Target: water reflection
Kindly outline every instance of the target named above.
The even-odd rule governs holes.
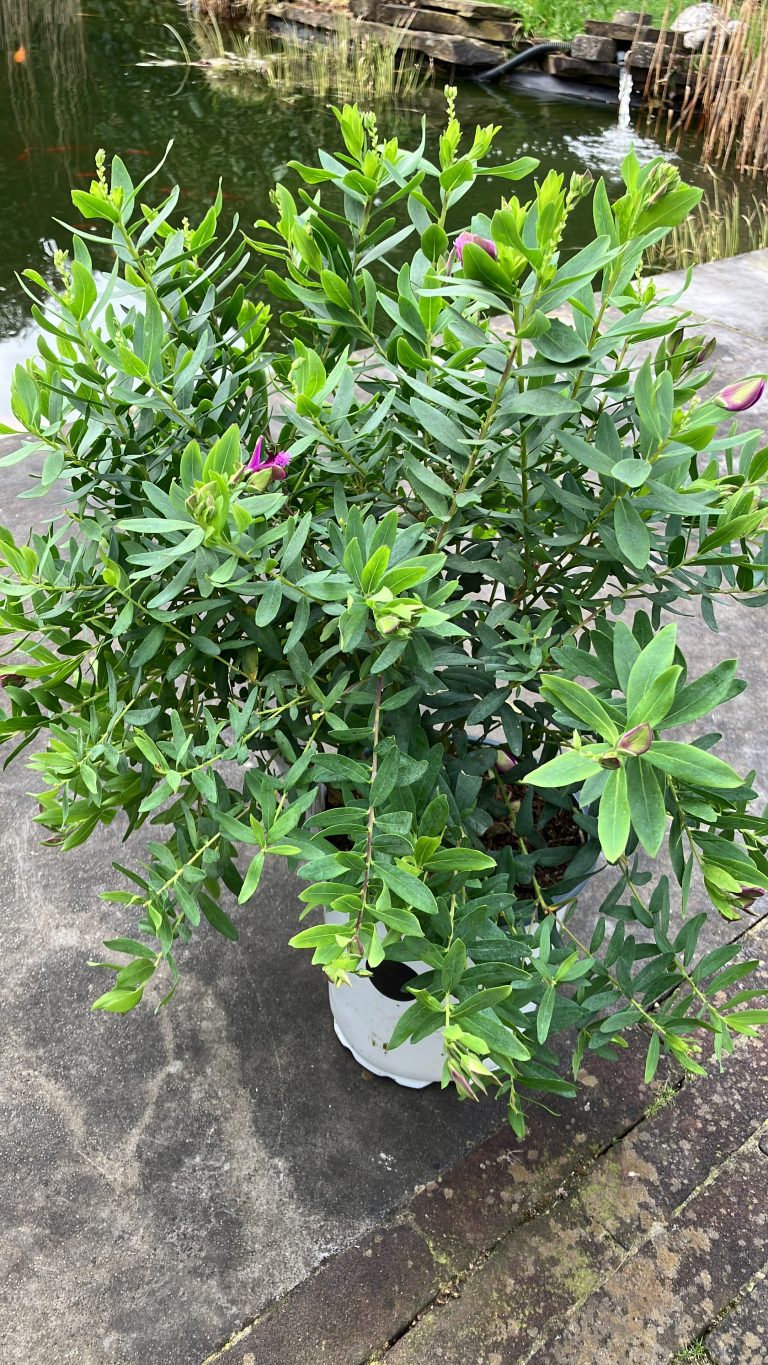
[[[81,0],[45,0],[37,5],[31,0],[0,0],[0,47],[6,54],[9,106],[19,132],[26,144],[49,140],[51,114],[61,135],[57,145],[61,145],[76,116],[79,97],[85,86],[86,58]]]
[[[52,236],[67,246],[67,233],[52,220],[73,221],[71,189],[88,185],[97,148],[120,153],[137,179],[144,177],[172,139],[175,144],[155,188],[162,195],[177,181],[183,190],[180,212],[199,220],[222,178],[227,207],[247,226],[270,213],[269,193],[276,179],[289,177],[288,160],[315,161],[320,144],[336,144],[339,130],[326,101],[302,94],[286,101],[266,88],[256,102],[239,98],[238,86],[193,68],[181,90],[178,68],[140,66],[150,52],[178,58],[179,45],[168,24],[192,44],[190,18],[173,0],[0,0],[0,36],[8,58],[0,64],[0,181],[3,191],[3,231],[0,235],[0,337],[14,338],[13,350],[18,353],[30,306],[13,272],[30,266],[49,277]],[[567,173],[588,166],[618,187],[621,155],[614,142],[616,110],[540,99],[521,92],[466,83],[460,88],[459,109],[466,128],[493,122],[502,126],[495,153],[504,161],[529,153]],[[380,111],[379,129],[407,144],[418,141],[422,114],[433,131],[443,124],[444,104],[439,81],[400,108]],[[474,204],[485,211],[494,207],[504,187],[490,179],[478,186]],[[589,204],[579,204],[570,245],[579,246],[592,230]],[[703,174],[694,156],[681,149],[682,171],[699,182]],[[450,226],[460,228],[460,208]],[[24,60],[13,60],[22,48]]]

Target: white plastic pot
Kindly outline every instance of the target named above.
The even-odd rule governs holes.
[[[389,1053],[387,1044],[400,1018],[414,1001],[408,992],[397,992],[396,969],[401,968],[403,983],[430,970],[426,964],[414,962],[403,964],[385,962],[368,977],[352,976],[348,985],[335,986],[329,983],[330,1004],[336,1036],[361,1066],[378,1076],[390,1078],[398,1084],[410,1088],[422,1088],[441,1079],[446,1054],[441,1029],[416,1043],[407,1041]],[[326,910],[325,923],[344,922],[346,917]],[[577,886],[567,897],[553,897],[553,903],[577,896],[587,881]],[[535,1011],[536,1005],[532,1002],[522,1008],[525,1013]],[[324,790],[317,804],[317,809],[324,808]],[[564,910],[556,912],[558,920],[564,916]]]
[[[349,985],[335,986],[329,983],[329,998],[336,1036],[362,1066],[375,1075],[388,1078],[405,1087],[421,1088],[441,1080],[445,1053],[441,1029],[416,1043],[407,1041],[389,1053],[387,1044],[401,1016],[414,1001],[404,990],[401,998],[393,998],[398,985],[430,970],[424,963],[401,964],[385,962],[368,977],[351,976]],[[326,923],[343,922],[345,916],[326,911]],[[526,1013],[535,1011],[536,1004],[531,1002],[521,1008]],[[559,920],[566,913],[562,910],[555,913]]]
[[[440,1030],[416,1043],[407,1041],[390,1053],[386,1046],[401,1016],[414,1001],[406,992],[402,998],[392,998],[398,991],[398,976],[403,982],[430,969],[423,963],[407,964],[383,963],[371,978],[352,976],[349,985],[329,986],[330,1005],[337,1037],[363,1067],[376,1075],[389,1078],[407,1088],[422,1088],[441,1079],[445,1053],[442,1035]],[[326,911],[326,922],[343,921],[343,916]]]

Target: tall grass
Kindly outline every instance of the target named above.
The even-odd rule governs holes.
[[[745,198],[739,190],[725,189],[715,178],[712,188],[701,201],[696,210],[656,246],[650,257],[651,267],[661,270],[684,269],[711,261],[729,258],[743,251],[755,250],[768,247],[768,200],[751,195]]]
[[[709,165],[730,166],[754,178],[768,170],[768,5],[762,0],[732,0],[722,6],[727,17],[736,21],[736,31],[729,33],[724,23],[713,30],[703,53],[687,56],[687,71],[680,110],[677,114],[668,109],[670,88],[675,79],[673,69],[684,52],[678,39],[670,42],[669,17],[665,18],[645,92],[656,105],[657,130],[665,108],[667,142],[678,145],[685,134],[693,129],[702,135],[702,160]]]
[[[284,98],[301,93],[353,103],[370,100],[378,104],[412,102],[432,80],[432,65],[418,60],[403,45],[403,29],[393,28],[385,37],[371,36],[359,22],[345,13],[337,15],[334,28],[305,42],[294,28],[275,35],[256,27],[244,34],[222,30],[213,18],[194,25],[195,46],[201,58],[212,63],[210,74],[218,80],[237,79],[236,93],[248,95],[247,81],[254,96],[267,89]]]
[[[585,19],[611,20],[615,12],[621,7],[620,0],[590,0],[589,4],[582,0],[502,0],[518,13],[526,33],[532,36],[566,39],[583,30]],[[649,23],[657,27],[664,17],[666,7],[665,0],[651,0],[638,8],[650,16]],[[674,0],[672,18],[683,8],[685,0]]]

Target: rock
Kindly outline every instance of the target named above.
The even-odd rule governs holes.
[[[659,30],[650,26],[624,22],[595,20],[587,19],[584,24],[584,32],[591,35],[606,37],[623,44],[630,43],[636,39],[645,40],[655,40],[659,35]]]
[[[586,60],[564,55],[556,54],[547,58],[547,70],[553,75],[566,79],[573,79],[582,83],[607,86],[615,92],[618,84],[618,67],[616,62],[606,63]]]
[[[361,0],[352,0],[352,12],[388,25],[408,25],[415,30],[468,38],[477,38],[490,42],[513,45],[520,36],[520,28],[517,22],[464,17],[460,13],[452,14],[421,6],[404,5],[375,0],[375,13],[364,15],[359,7]],[[363,4],[369,4],[371,0],[362,0]]]
[[[715,25],[711,25],[707,27],[694,29],[685,32],[683,38],[683,46],[688,50],[694,52],[698,52],[702,51],[708,39],[713,32]]]
[[[572,58],[589,61],[612,63],[616,61],[616,43],[610,38],[584,34],[573,37],[570,54]]]
[[[726,17],[721,7],[713,3],[704,3],[686,7],[670,26],[672,32],[688,33],[692,31],[706,30],[710,27],[723,22]]]
[[[383,24],[358,19],[359,33],[390,41],[394,32],[400,46],[424,53],[437,62],[458,68],[491,68],[500,62],[500,48],[477,38],[452,36],[431,32],[423,32],[407,27],[395,29]],[[288,0],[286,3],[267,3],[265,12],[273,20],[329,30],[341,28],[348,19],[346,11],[322,10],[314,5],[293,3]]]
[[[442,10],[450,14],[483,21],[493,19],[507,21],[515,20],[517,16],[514,10],[508,5],[497,3],[486,3],[486,0],[419,0],[420,6],[427,9]]]
[[[652,66],[656,52],[656,44],[648,42],[636,42],[630,50],[626,59],[626,65],[631,70],[646,70]]]
[[[706,3],[687,7],[675,20],[671,26],[671,31],[683,34],[683,45],[688,51],[700,52],[707,46],[712,44],[718,35],[724,32],[729,36],[737,34],[742,26],[738,20],[729,19],[727,12],[715,4]]]

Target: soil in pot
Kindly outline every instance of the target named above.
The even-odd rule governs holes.
[[[516,854],[530,853],[542,848],[556,848],[579,847],[586,842],[585,833],[576,822],[574,815],[569,809],[551,807],[537,791],[532,795],[532,812],[535,835],[521,835],[516,828],[516,815],[524,799],[531,796],[531,789],[519,783],[507,783],[504,788],[509,810],[489,826],[483,837],[483,845],[490,854],[509,847]],[[541,890],[545,891],[561,881],[567,870],[566,859],[555,865],[539,865],[536,869],[536,880]],[[531,899],[535,893],[531,883],[516,885],[515,890],[520,899]],[[550,811],[549,817],[542,821],[548,806]]]

